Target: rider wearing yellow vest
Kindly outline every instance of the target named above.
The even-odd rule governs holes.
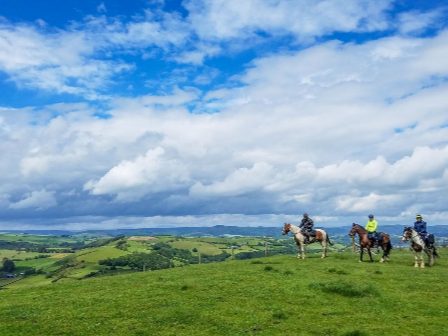
[[[377,232],[377,228],[378,224],[375,219],[374,221],[374,217],[371,213],[368,217],[369,217],[369,221],[367,223],[365,228],[368,233],[368,238],[374,241],[378,241],[382,238],[381,237]]]
[[[377,228],[378,224],[375,219],[374,221],[374,217],[373,215],[369,215],[369,220],[365,228],[369,233],[373,233],[377,231]]]

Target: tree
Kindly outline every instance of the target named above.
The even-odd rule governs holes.
[[[3,265],[2,270],[6,272],[10,272],[14,271],[15,267],[15,265],[13,261],[7,258],[4,258],[3,261]]]

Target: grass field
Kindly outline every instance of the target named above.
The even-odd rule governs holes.
[[[24,260],[27,258],[33,258],[40,255],[45,254],[43,255],[48,255],[49,253],[28,252],[22,251],[10,250],[2,249],[0,251],[0,260],[4,258],[13,259],[19,259]]]
[[[39,244],[50,246],[56,245],[64,242],[71,243],[75,243],[82,240],[81,238],[77,238],[74,236],[68,237],[64,237],[45,235],[38,235],[18,234],[4,233],[0,233],[0,240],[4,241],[17,242],[22,242],[20,241]]]
[[[200,242],[196,240],[191,240],[188,238],[183,239],[185,240],[181,240],[169,243],[172,247],[180,249],[186,249],[191,251],[194,247],[195,248],[199,251],[197,252],[191,252],[196,255],[200,252],[204,254],[212,255],[216,255],[220,254],[225,250],[222,250],[214,245],[210,243]]]
[[[85,279],[81,281],[59,282],[47,286],[25,289],[19,289],[20,280],[14,289],[0,290],[0,335],[210,335],[346,335],[448,335],[447,317],[448,313],[448,250],[440,250],[442,258],[437,260],[434,268],[414,269],[412,252],[393,250],[390,263],[357,263],[358,255],[349,253],[331,253],[329,258],[322,260],[317,253],[304,260],[299,260],[291,255],[192,266],[142,273]]]
[[[112,246],[104,246],[102,247],[94,248],[92,249],[82,250],[76,253],[76,258],[80,261],[96,263],[101,260],[109,258],[117,258],[124,255],[126,255],[130,252],[123,251],[116,248]]]

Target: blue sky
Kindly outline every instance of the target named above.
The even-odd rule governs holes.
[[[298,221],[302,212],[312,213],[322,227],[359,221],[373,211],[383,223],[410,222],[418,211],[437,224],[448,223],[446,208],[448,151],[446,81],[448,77],[448,1],[295,0],[230,0],[142,1],[20,1],[0,3],[0,149],[4,158],[0,166],[0,227],[43,228],[91,228],[229,224],[274,226],[285,221]]]

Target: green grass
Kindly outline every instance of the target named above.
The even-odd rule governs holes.
[[[224,251],[210,243],[202,242],[200,242],[195,239],[190,240],[189,238],[185,238],[185,239],[169,243],[172,247],[180,249],[186,249],[191,251],[193,248],[197,248],[198,252],[191,252],[194,254],[198,254],[199,252],[204,254],[213,255],[217,255],[222,253]]]
[[[128,251],[131,252],[138,252],[149,253],[151,250],[150,245],[146,244],[146,242],[142,242],[138,241],[127,240],[127,244],[129,244]],[[157,240],[151,240],[148,242],[157,242]]]
[[[21,280],[15,284],[14,289],[0,290],[0,335],[190,335],[323,335],[448,335],[446,319],[448,308],[448,250],[441,250],[442,259],[437,259],[434,268],[414,269],[412,252],[394,250],[389,264],[357,263],[358,255],[349,253],[333,253],[323,261],[318,253],[303,261],[291,255],[263,258],[256,260],[234,261],[190,266],[151,272],[93,278],[77,281],[62,280],[47,286],[20,289]]]
[[[5,292],[11,290],[23,289],[27,288],[31,290],[35,287],[46,285],[49,285],[53,279],[48,279],[43,275],[38,275],[36,276],[32,276],[23,278],[23,279],[5,287],[7,289],[2,291],[4,291]],[[0,331],[0,335],[3,335],[1,329]],[[0,297],[1,295],[3,293],[0,293]]]
[[[40,235],[22,234],[0,233],[0,240],[5,241],[16,242],[20,242],[20,241],[33,243],[51,246],[52,245],[57,245],[64,242],[71,243],[75,243],[79,240],[75,237],[63,237],[47,235]]]
[[[18,269],[30,267],[37,269],[43,269],[44,271],[50,268],[57,260],[58,259],[50,258],[38,258],[40,259],[35,259],[15,262],[15,264]]]
[[[13,259],[19,259],[24,260],[27,258],[33,258],[40,255],[49,255],[49,253],[28,252],[23,251],[9,250],[1,249],[0,252],[0,261],[4,258]]]
[[[76,253],[77,260],[82,261],[94,263],[98,263],[98,261],[109,258],[114,259],[112,258],[117,258],[121,256],[129,254],[129,252],[120,250],[112,246],[105,246],[91,249],[82,250]]]

